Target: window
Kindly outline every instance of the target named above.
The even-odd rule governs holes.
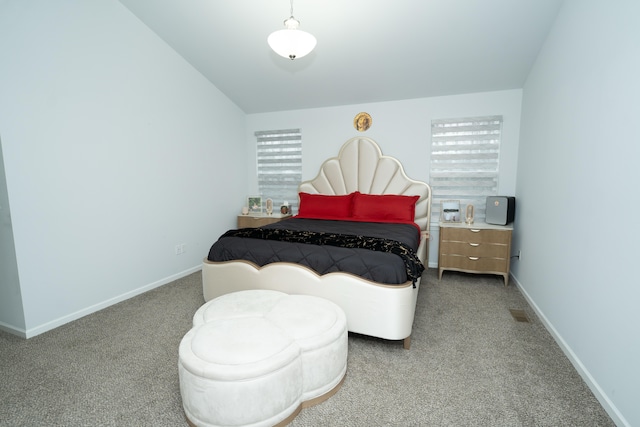
[[[298,198],[298,187],[302,178],[302,142],[300,129],[261,131],[255,133],[257,140],[257,172],[259,193],[263,198],[263,203],[268,197],[274,201],[274,209],[277,211],[284,201],[288,201],[293,212],[297,212]]]
[[[440,218],[441,204],[442,200],[460,200],[463,222],[466,205],[473,204],[475,209],[475,219],[483,221],[485,216],[486,196],[497,195],[498,185],[499,158],[502,122],[502,116],[491,116],[471,118],[432,120],[430,182],[433,192],[432,223],[437,224]]]

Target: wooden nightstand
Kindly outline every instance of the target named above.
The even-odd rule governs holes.
[[[444,270],[451,270],[471,273],[494,274],[503,276],[505,287],[508,283],[509,277],[511,243],[513,226],[509,225],[504,226],[481,223],[468,225],[464,223],[448,223],[440,222],[439,252],[438,265],[440,280]]]
[[[278,222],[284,219],[290,218],[293,215],[289,214],[274,213],[268,216],[265,212],[261,214],[238,215],[237,220],[237,228],[254,228]]]

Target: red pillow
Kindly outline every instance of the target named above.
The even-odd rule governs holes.
[[[348,195],[324,195],[299,192],[300,201],[297,217],[306,218],[343,220],[351,219],[351,213],[353,193]]]
[[[415,205],[420,196],[388,195],[376,195],[356,193],[353,199],[352,215],[354,219],[363,220],[397,221],[412,222],[415,220]]]

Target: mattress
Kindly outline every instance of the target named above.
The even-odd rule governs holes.
[[[292,218],[262,227],[265,233],[254,230],[236,232],[232,229],[211,246],[208,257],[208,261],[221,262],[239,260],[246,260],[261,266],[276,262],[289,262],[304,265],[321,275],[334,272],[350,273],[371,281],[388,285],[403,284],[410,280],[415,280],[415,275],[420,275],[424,268],[415,255],[421,238],[418,229],[414,224],[322,220],[301,218]],[[359,247],[343,247],[332,244],[315,244],[310,242],[319,240],[317,238],[299,239],[307,242],[295,242],[242,236],[242,235],[275,234],[271,230],[285,230],[290,234],[309,232],[316,236],[336,235],[341,236],[360,236],[376,242],[384,241],[394,243],[394,247],[406,248],[410,256],[401,256],[396,253]],[[368,247],[381,246],[364,244]],[[409,265],[406,258],[410,259]]]

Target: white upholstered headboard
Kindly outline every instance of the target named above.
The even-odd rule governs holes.
[[[427,183],[413,180],[407,177],[400,162],[395,158],[383,155],[377,143],[370,138],[362,137],[354,137],[346,142],[342,147],[337,157],[329,158],[323,163],[317,176],[313,180],[301,182],[298,191],[316,194],[343,195],[358,191],[369,194],[386,194],[419,195],[420,197],[416,204],[415,222],[419,225],[422,231],[428,235],[429,231],[431,211],[431,188]]]

